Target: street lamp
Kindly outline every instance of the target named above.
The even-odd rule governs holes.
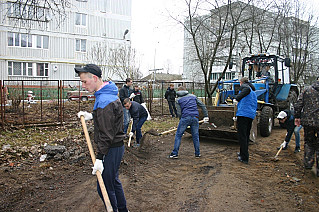
[[[128,33],[129,31],[130,30],[126,29],[123,36],[123,40],[125,40],[125,37]]]

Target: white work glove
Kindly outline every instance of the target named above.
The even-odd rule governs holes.
[[[102,173],[104,168],[103,165],[103,161],[99,159],[96,159],[95,164],[94,162],[94,167],[92,167],[93,171],[92,170],[92,175],[96,175],[96,172],[99,171],[100,171],[101,175]]]
[[[209,123],[209,117],[204,117],[203,119],[204,123]]]
[[[233,117],[233,121],[237,121],[237,117]]]
[[[284,148],[286,146],[287,142],[285,141],[279,146],[282,146]]]
[[[235,99],[233,99],[233,104],[236,105],[238,104],[238,101]]]
[[[130,132],[129,135],[131,137],[135,134],[132,132]]]
[[[133,93],[132,93],[129,98],[131,99],[135,97],[136,95]]]
[[[82,115],[83,117],[84,115],[85,120],[89,120],[93,119],[93,117],[92,113],[89,113],[85,111],[79,111],[81,112],[77,112],[79,113],[77,114],[80,119]]]

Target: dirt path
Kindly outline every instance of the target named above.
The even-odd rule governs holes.
[[[293,154],[294,141],[290,142],[290,150],[282,151],[277,162],[271,160],[277,152],[276,147],[284,140],[285,130],[275,127],[271,137],[263,138],[259,137],[256,143],[249,146],[251,158],[248,165],[237,162],[236,153],[239,149],[238,144],[233,142],[219,142],[201,138],[201,159],[195,159],[192,141],[189,134],[184,135],[178,159],[169,159],[168,156],[173,147],[174,135],[169,135],[158,137],[148,135],[145,145],[142,149],[132,148],[127,149],[123,161],[120,178],[123,184],[127,200],[127,204],[130,211],[215,211],[316,211],[319,207],[319,180],[313,175],[312,171],[304,171],[302,164],[302,157],[303,151],[297,154]],[[103,205],[96,192],[96,179],[90,175],[90,162],[88,157],[81,165],[56,164],[53,168],[54,172],[42,169],[43,174],[36,169],[30,169],[11,171],[1,171],[1,178],[5,177],[10,180],[0,182],[1,190],[5,202],[9,202],[6,207],[2,206],[3,211],[57,211],[103,211]],[[19,181],[24,189],[24,192],[16,188],[20,193],[10,194],[3,194],[11,190],[4,188]],[[30,179],[27,184],[20,176],[25,173]]]

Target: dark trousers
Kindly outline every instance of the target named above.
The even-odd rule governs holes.
[[[145,117],[141,117],[138,122],[137,124],[136,131],[136,143],[139,144],[142,137],[142,133],[141,129],[144,123],[147,119],[147,116],[143,116]]]
[[[119,171],[118,171],[120,166],[121,160],[124,154],[124,145],[120,147],[110,148],[108,154],[104,156],[103,161],[104,171],[103,169],[102,176],[109,198],[110,202],[114,211],[124,212],[128,211],[126,205],[126,201],[122,185],[119,179]],[[103,196],[98,182],[97,183],[97,187],[98,193],[104,203],[104,201]]]
[[[252,123],[253,119],[246,117],[238,116],[237,119],[237,128],[238,132],[237,132],[239,144],[240,144],[240,156],[243,158],[241,159],[248,162],[249,158],[248,148],[249,142],[250,132],[252,125]]]
[[[175,101],[168,101],[168,102],[170,113],[173,117],[177,116],[177,111],[175,105]],[[175,112],[175,116],[174,114]]]
[[[316,167],[317,172],[317,176],[319,176],[319,166],[318,162],[319,158],[319,128],[304,126],[304,162],[305,168],[310,169],[311,169],[315,161],[315,156],[317,164]]]

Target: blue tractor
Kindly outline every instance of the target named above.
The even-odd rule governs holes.
[[[256,117],[253,124],[252,133],[251,140],[255,140],[257,132],[257,126],[254,130],[254,124],[259,127],[260,136],[266,137],[270,135],[273,127],[275,117],[280,111],[288,108],[293,110],[293,106],[297,99],[299,93],[297,85],[290,83],[290,59],[281,57],[276,55],[259,54],[246,57],[242,60],[241,77],[247,77],[254,85],[256,89],[256,93],[258,100],[258,108]],[[211,120],[218,122],[218,118],[230,119],[230,116],[234,116],[236,109],[232,102],[233,98],[238,94],[240,85],[238,79],[227,81],[219,81],[215,101],[215,106],[210,109],[209,110]],[[232,124],[224,120],[222,124],[220,121],[220,127],[226,123],[227,127]],[[230,110],[226,116],[226,113],[222,115],[222,111],[225,111]],[[226,108],[233,108],[231,110]],[[223,131],[225,129],[219,128]]]

